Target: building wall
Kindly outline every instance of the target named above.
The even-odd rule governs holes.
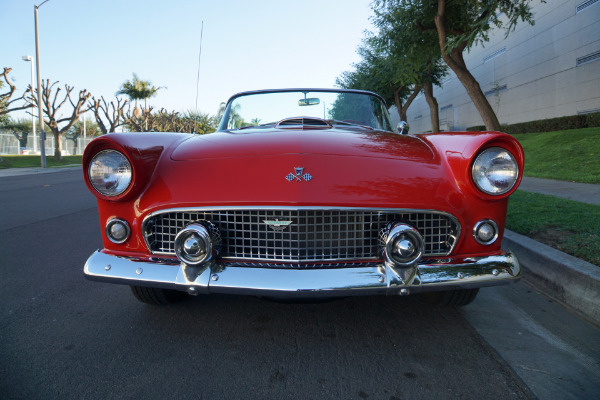
[[[534,27],[521,21],[507,39],[503,30],[497,29],[490,35],[490,41],[472,48],[465,58],[467,65],[481,86],[502,124],[507,124],[600,111],[600,0],[547,0],[546,4],[532,1],[535,23]],[[434,92],[439,104],[441,130],[463,130],[468,127],[483,124],[482,120],[464,88],[451,69],[441,87],[435,87]],[[407,117],[413,133],[431,131],[429,108],[422,93],[408,109]],[[395,124],[399,118],[394,107],[392,119]]]

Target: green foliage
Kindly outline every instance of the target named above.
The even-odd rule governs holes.
[[[456,0],[452,1],[434,0],[375,0],[373,6],[376,16],[373,20],[384,34],[380,36],[383,43],[395,34],[401,32],[405,40],[398,43],[409,65],[415,60],[426,59],[432,60],[431,55],[438,54],[455,73],[466,89],[488,129],[499,129],[500,125],[494,111],[474,77],[467,67],[462,53],[476,43],[488,41],[490,29],[505,27],[507,34],[514,29],[519,19],[533,23],[529,4],[531,0]],[[437,119],[436,104],[427,90],[426,94],[432,110],[432,125]],[[436,64],[427,63],[414,71],[432,71]],[[432,88],[431,84],[427,83],[426,88]]]
[[[382,114],[384,111],[380,101],[376,98],[372,96],[364,96],[351,93],[339,94],[331,106],[329,113],[329,118],[339,121],[345,121],[362,124],[368,126],[376,126],[380,125],[377,120],[382,121],[384,118]]]
[[[93,137],[98,136],[102,134],[102,132],[96,121],[90,119],[86,119],[85,128],[85,137]],[[76,121],[67,133],[67,137],[73,140],[79,137],[84,137],[84,125],[82,121]]]
[[[456,48],[467,49],[476,44],[485,42],[489,40],[489,33],[494,27],[505,29],[506,35],[513,31],[520,20],[533,24],[533,16],[530,5],[531,0],[455,0],[445,2],[443,22],[445,26],[445,32],[447,43],[446,52]],[[435,18],[440,10],[438,0],[375,0],[374,7],[382,10],[393,19],[406,15],[403,26],[406,31],[434,32],[437,37]]]
[[[514,135],[519,141],[525,150],[525,175],[535,177],[579,182],[600,184],[600,127],[573,130],[523,134]]]
[[[168,112],[167,110],[163,109],[153,112],[151,107],[147,109],[143,109],[141,114],[137,117],[132,115],[125,116],[126,126],[130,131],[143,132],[169,132],[192,133],[203,134],[213,132],[217,129],[217,119],[201,112],[189,111],[183,114],[175,111]]]
[[[137,101],[138,100],[145,100],[156,95],[156,94],[161,87],[154,87],[150,81],[140,80],[137,75],[133,72],[133,77],[131,81],[125,81],[121,86],[120,90],[116,92],[116,95],[126,95],[131,100]]]
[[[521,123],[505,125],[502,126],[502,131],[511,134],[516,134],[535,133],[556,131],[560,130],[577,129],[592,127],[600,127],[600,112],[595,113],[569,116],[568,116],[532,121]],[[468,131],[478,131],[485,130],[485,126],[475,126],[467,128]]]
[[[216,131],[219,121],[216,116],[211,116],[207,113],[205,113],[189,110],[181,117],[187,120],[191,123],[193,127],[192,131],[195,133],[202,134],[210,133]]]
[[[600,206],[588,204],[546,195],[523,192],[518,190],[510,197],[507,214],[506,227],[511,230],[552,246],[562,251],[585,260],[600,267],[600,232],[597,228],[600,223]]]
[[[0,128],[7,130],[13,131],[26,134],[32,131],[32,123],[31,119],[23,118],[17,120],[13,120],[9,117],[4,121],[0,123]]]
[[[8,132],[13,134],[19,141],[19,145],[22,149],[28,146],[29,133],[32,133],[32,123],[31,119],[24,119],[12,120],[7,114],[4,120],[0,121],[0,129],[5,130]]]
[[[336,81],[337,86],[345,88],[369,90],[380,94],[389,105],[395,103],[401,115],[410,103],[402,104],[408,98],[420,90],[421,86],[428,83],[439,84],[447,72],[447,67],[442,61],[436,34],[432,31],[422,31],[411,29],[415,16],[415,8],[407,7],[396,7],[398,2],[374,1],[373,6],[374,15],[372,19],[373,24],[377,29],[377,34],[367,33],[358,51],[362,61],[354,65],[354,70],[343,73]]]
[[[447,67],[442,63],[437,34],[434,29],[417,29],[415,23],[421,18],[422,6],[411,4],[402,4],[398,1],[374,1],[373,10],[375,15],[372,19],[373,23],[378,29],[378,35],[365,39],[370,47],[388,56],[394,63],[394,73],[397,80],[410,83],[428,83],[439,84],[447,72]]]

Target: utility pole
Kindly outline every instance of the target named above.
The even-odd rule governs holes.
[[[31,85],[32,97],[34,93],[33,87],[34,83],[34,72],[33,57],[31,56],[22,56],[22,61],[27,61],[31,63]],[[36,146],[37,146],[36,139],[36,133],[35,116],[35,112],[32,112],[32,129],[33,151],[34,155],[37,151]]]
[[[39,43],[38,20],[38,9],[45,3],[50,0],[46,0],[39,5],[34,5],[35,38],[36,52],[37,85],[38,103],[39,128],[40,136],[40,144],[41,166],[42,168],[46,168],[45,141],[45,133],[43,123],[42,97],[41,86],[40,62]]]

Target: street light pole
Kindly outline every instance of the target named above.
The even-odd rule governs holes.
[[[41,88],[40,60],[39,49],[38,15],[38,9],[45,3],[50,0],[46,0],[39,5],[34,5],[35,36],[36,54],[37,85],[38,103],[39,128],[40,134],[40,144],[41,166],[42,168],[46,168],[45,141],[45,133],[43,123],[42,97]]]
[[[34,72],[33,57],[31,56],[22,56],[22,59],[31,63],[31,83],[32,97],[34,93],[33,89],[34,85]],[[36,146],[37,146],[36,139],[35,113],[33,111],[32,114],[32,126],[33,148],[34,155],[37,151]]]

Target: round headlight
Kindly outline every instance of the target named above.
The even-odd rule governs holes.
[[[513,155],[505,149],[498,147],[492,147],[485,150],[478,155],[473,164],[472,171],[472,176],[475,184],[482,192],[492,195],[501,195],[506,193],[512,189],[518,178],[518,165]]]
[[[127,158],[120,152],[113,150],[104,150],[95,155],[90,162],[88,174],[91,185],[102,195],[113,197],[123,193],[129,186],[132,180],[132,168]]]

